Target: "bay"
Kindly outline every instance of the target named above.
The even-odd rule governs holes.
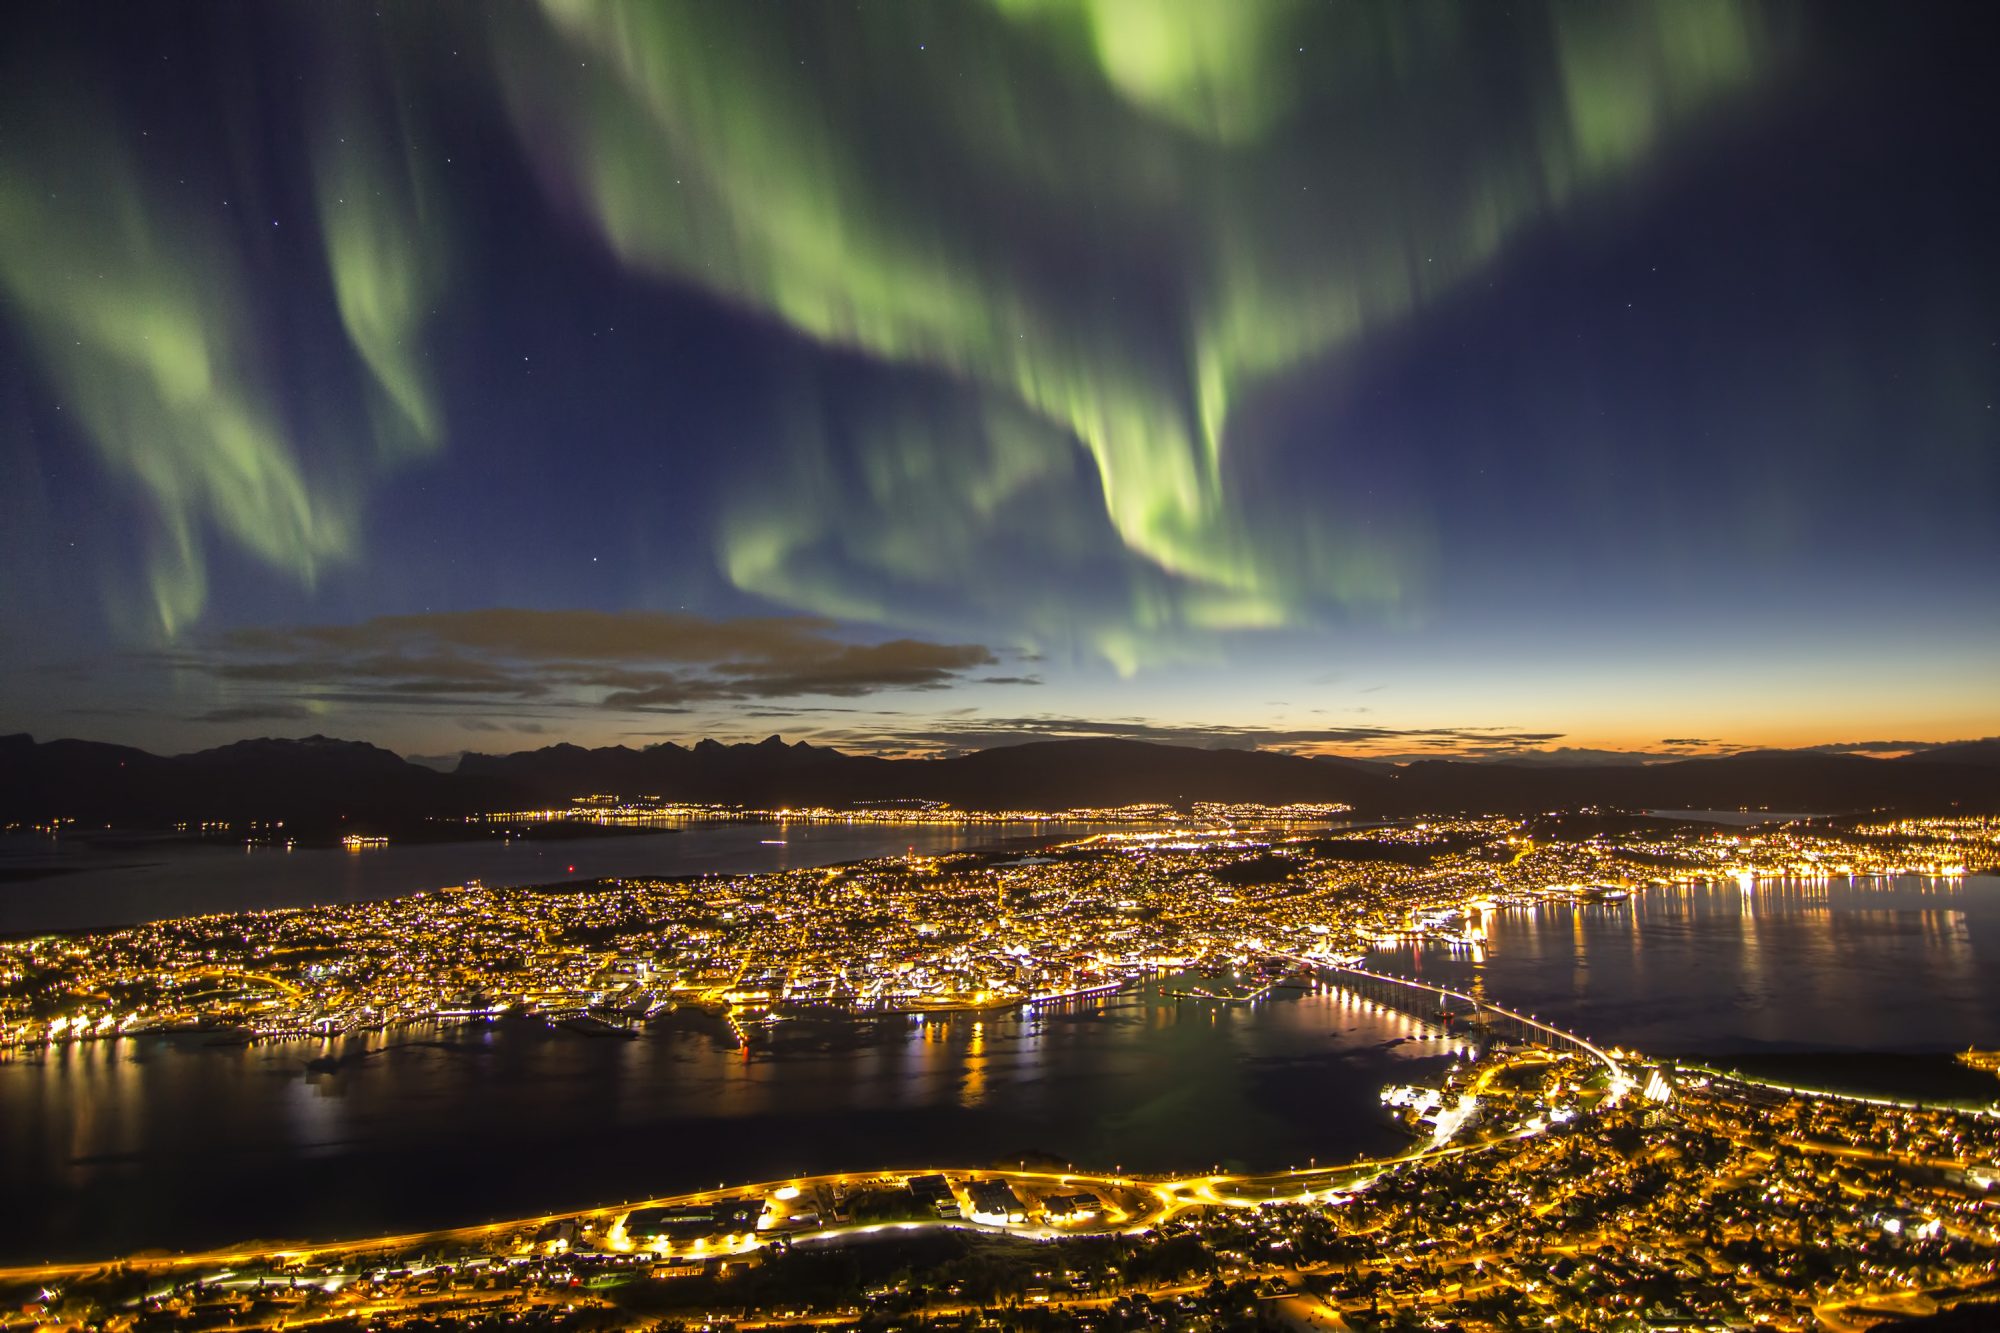
[[[1170,999],[1158,985],[1034,1013],[779,1024],[736,1050],[700,1018],[669,1019],[635,1040],[583,1037],[528,1021],[406,1028],[347,1039],[217,1047],[192,1039],[141,1038],[72,1045],[0,1058],[0,1193],[16,1204],[0,1211],[0,1263],[103,1257],[150,1247],[202,1248],[255,1239],[360,1236],[466,1224],[812,1171],[982,1165],[1019,1152],[1106,1170],[1167,1173],[1209,1168],[1264,1169],[1401,1150],[1409,1141],[1379,1104],[1381,1085],[1435,1076],[1457,1049],[1437,1028],[1329,990],[1281,991],[1253,1005]]]
[[[1624,901],[1502,906],[1491,916],[1483,951],[1405,945],[1373,952],[1371,962],[1384,970],[1478,990],[1592,1039],[1655,1054],[1735,1054],[1765,1052],[1945,1052],[2000,1044],[2000,876],[1976,875],[1962,878],[1765,879],[1746,887],[1734,881],[1637,889]]]
[[[493,888],[622,877],[758,873],[827,865],[907,852],[929,855],[1003,847],[1131,827],[1053,821],[1033,824],[909,824],[825,822],[691,821],[667,831],[397,844],[369,850],[158,844],[110,848],[73,838],[12,837],[0,841],[0,934],[15,935],[109,927],[181,916],[376,900],[479,881]]]
[[[807,1171],[985,1164],[1022,1151],[1095,1168],[1168,1173],[1221,1167],[1256,1170],[1391,1151],[1405,1140],[1379,1107],[1380,1086],[1435,1075],[1452,1056],[1422,1019],[1370,1010],[1329,989],[1241,1006],[1168,999],[1157,985],[1063,1010],[970,1017],[784,1023],[759,1033],[746,1055],[699,1016],[672,1017],[633,1041],[585,1038],[529,1022],[405,1029],[342,1040],[218,1048],[192,1038],[138,1038],[0,1057],[0,1195],[29,1204],[0,1212],[0,1261],[100,1256],[151,1246],[188,1248],[262,1237],[308,1238],[466,1223]],[[1643,888],[1622,902],[1504,906],[1490,918],[1483,950],[1399,946],[1372,955],[1375,967],[1457,985],[1596,1039],[1655,1054],[1809,1059],[1838,1073],[1882,1054],[1950,1070],[1949,1050],[2000,1045],[2000,878],[1768,881]]]

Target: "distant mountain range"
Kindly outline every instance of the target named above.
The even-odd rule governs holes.
[[[1531,812],[1593,805],[1626,809],[1747,808],[1814,812],[2000,810],[2000,740],[1965,742],[1891,759],[1805,751],[1772,751],[1648,764],[1426,761],[1402,765],[1244,750],[1212,750],[1115,739],[1035,742],[940,759],[881,759],[770,738],[757,744],[587,748],[566,744],[501,756],[467,753],[450,773],[428,768],[366,743],[325,738],[251,740],[170,758],[115,744],[0,736],[0,823],[72,818],[86,826],[157,827],[198,820],[283,820],[301,836],[315,837],[349,828],[413,828],[428,819],[551,806],[591,793],[774,807],[931,799],[970,809],[1042,809],[1192,801],[1345,802],[1364,813]]]

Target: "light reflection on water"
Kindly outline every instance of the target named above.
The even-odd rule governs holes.
[[[795,822],[690,822],[670,832],[398,844],[358,853],[329,848],[136,845],[112,849],[61,839],[13,835],[0,841],[0,934],[92,929],[177,916],[366,901],[455,886],[476,879],[493,888],[615,877],[666,877],[704,873],[746,874],[814,867],[912,851],[928,855],[1010,846],[1027,841],[1086,836],[1115,826],[1076,823],[899,825]],[[16,876],[53,866],[64,873],[31,878]]]
[[[225,1243],[252,1235],[302,1237],[472,1221],[828,1167],[985,1163],[1018,1151],[1129,1171],[1176,1171],[1219,1162],[1259,1169],[1390,1150],[1404,1142],[1378,1108],[1379,1086],[1433,1073],[1447,1060],[1416,1020],[1323,991],[1241,1006],[1167,999],[1158,988],[1063,1009],[929,1020],[775,1024],[748,1053],[727,1047],[699,1019],[672,1020],[638,1041],[594,1040],[521,1024],[410,1031],[235,1049],[156,1039],[90,1044],[0,1061],[0,1195],[33,1203],[0,1211],[0,1260]],[[1378,953],[1376,962],[1454,984],[1602,1040],[1660,1053],[1784,1050],[1942,1050],[2000,1043],[2000,879],[1725,883],[1639,891],[1623,903],[1499,908],[1480,958],[1405,948]],[[334,1073],[308,1074],[307,1060],[336,1057]]]
[[[1225,1163],[1261,1169],[1400,1149],[1408,1140],[1379,1107],[1380,1087],[1437,1073],[1453,1048],[1415,1018],[1356,1004],[1341,991],[1289,992],[1251,1006],[1165,998],[1155,989],[1026,1014],[774,1024],[748,1053],[725,1046],[704,1019],[670,1019],[640,1040],[592,1039],[520,1023],[373,1033],[337,1042],[282,1042],[245,1049],[152,1038],[77,1045],[34,1059],[0,1058],[0,1195],[33,1205],[0,1210],[0,1261],[228,1243],[245,1238],[356,1234],[489,1219],[831,1168],[987,1163],[1020,1151],[1107,1168],[1160,1172]],[[308,1074],[307,1060],[336,1057],[337,1072]]]
[[[1624,902],[1503,906],[1488,920],[1486,949],[1477,961],[1407,944],[1372,955],[1382,966],[1485,987],[1492,996],[1595,1039],[1659,1053],[1740,1053],[1771,1050],[1938,1052],[2000,1043],[2000,877],[1974,876],[1961,879],[1761,880],[1746,889],[1734,880],[1637,890]]]

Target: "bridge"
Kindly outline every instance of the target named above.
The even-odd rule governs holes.
[[[1359,966],[1308,959],[1298,959],[1325,978],[1364,998],[1427,1017],[1429,1012],[1414,1005],[1434,1001],[1455,1002],[1469,1007],[1472,1013],[1484,1019],[1496,1018],[1514,1026],[1522,1035],[1554,1047],[1583,1053],[1602,1063],[1615,1080],[1629,1079],[1621,1061],[1611,1052],[1581,1036],[1527,1014],[1431,982],[1379,972]]]
[[[1496,1140],[1431,1144],[1390,1156],[1249,1175],[1228,1174],[1154,1177],[1072,1171],[971,1169],[950,1165],[871,1172],[828,1173],[717,1189],[477,1225],[357,1239],[263,1243],[198,1252],[127,1257],[131,1271],[171,1273],[272,1261],[344,1260],[444,1244],[489,1244],[510,1233],[532,1232],[554,1222],[593,1219],[610,1229],[636,1208],[675,1207],[721,1199],[762,1200],[779,1190],[871,1180],[899,1186],[917,1174],[945,1174],[965,1180],[1003,1180],[1032,1195],[1088,1187],[1117,1205],[1115,1214],[1093,1226],[1070,1228],[1003,1226],[956,1220],[843,1224],[789,1236],[792,1240],[823,1239],[888,1230],[947,1229],[997,1231],[1046,1239],[1061,1235],[1095,1235],[1142,1230],[1189,1209],[1207,1206],[1254,1208],[1282,1199],[1303,1199],[1321,1191],[1348,1192],[1356,1177],[1427,1161],[1475,1153],[1542,1131],[1539,1120]],[[1604,1065],[1611,1078],[1613,1100],[1635,1085],[1614,1053],[1543,1020],[1445,986],[1318,958],[1292,957],[1293,961],[1355,995],[1418,1016],[1431,1017],[1438,1001],[1463,1005],[1482,1018],[1514,1025],[1524,1038],[1587,1055]],[[105,1260],[0,1267],[0,1284],[73,1280],[103,1269]],[[759,1248],[764,1239],[751,1233],[705,1253],[718,1255]],[[232,974],[246,980],[267,980],[254,974]]]

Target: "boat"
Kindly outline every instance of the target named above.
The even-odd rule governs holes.
[[[1969,1068],[2000,1075],[2000,1050],[1982,1050],[1969,1048],[1956,1054],[1955,1058],[1958,1063]]]

